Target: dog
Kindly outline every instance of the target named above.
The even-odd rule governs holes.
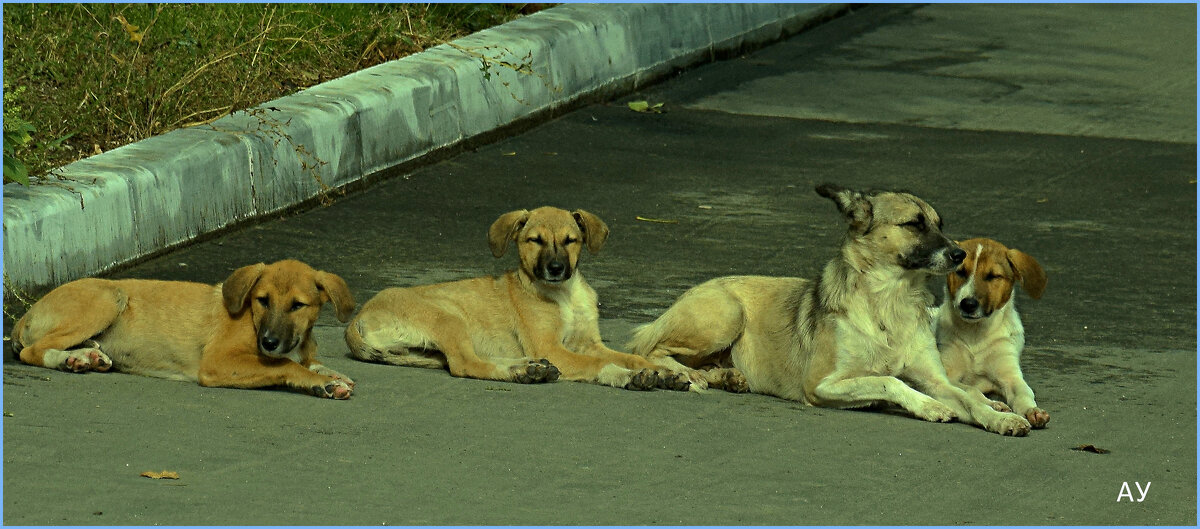
[[[354,382],[316,360],[317,345],[310,332],[324,302],[332,302],[339,320],[346,322],[356,306],[345,282],[335,274],[315,270],[300,261],[284,260],[269,265],[261,263],[239,268],[220,284],[134,279],[111,280],[94,278],[76,280],[57,287],[34,304],[12,329],[12,341],[22,363],[78,373],[112,370],[154,377],[197,382],[208,387],[251,388],[285,386],[321,397],[339,399],[350,398]]]
[[[1005,402],[994,402],[992,406],[1003,411],[1012,411],[1026,418],[1033,428],[1044,428],[1050,419],[1049,414],[1038,407],[1032,390],[1023,378],[1019,362],[1024,345],[1024,329],[1013,300],[1013,295],[1018,281],[1031,298],[1040,300],[1046,285],[1046,274],[1036,258],[990,239],[977,238],[958,243],[967,252],[961,267],[946,276],[946,295],[935,316],[936,338],[942,361],[950,379],[970,391],[1001,394]]]
[[[502,214],[488,230],[488,242],[493,255],[501,258],[512,243],[516,243],[520,266],[500,276],[488,276],[430,285],[385,289],[365,304],[346,330],[345,337],[353,356],[362,360],[393,365],[448,369],[452,376],[524,383],[551,382],[561,375],[565,380],[590,382],[628,389],[687,389],[691,382],[685,374],[673,373],[638,356],[611,350],[602,343],[598,327],[597,296],[577,268],[584,245],[593,255],[602,249],[610,230],[600,218],[580,208],[572,212],[547,206],[531,210],[518,210]]]
[[[653,323],[638,327],[627,349],[655,361],[673,360],[687,368],[720,367],[707,373],[705,382],[745,389],[822,407],[855,408],[891,403],[926,421],[944,422],[955,418],[1003,435],[1025,435],[1031,427],[1025,418],[995,410],[984,396],[971,394],[950,382],[940,361],[928,313],[933,300],[925,285],[927,279],[955,270],[966,254],[941,232],[942,219],[928,203],[906,192],[857,191],[830,184],[816,186],[817,194],[833,200],[849,225],[837,256],[828,262],[819,278],[812,280],[785,277],[735,276],[713,279],[688,290]]]

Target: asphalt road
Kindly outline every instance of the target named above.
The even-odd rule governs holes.
[[[283,391],[224,390],[121,374],[67,374],[4,361],[4,524],[649,524],[1196,525],[1196,6],[936,5],[868,7],[746,56],[700,67],[626,97],[580,109],[510,138],[391,178],[327,206],[248,227],[123,270],[114,276],[218,282],[240,265],[295,257],[345,277],[360,304],[384,288],[496,273],[514,265],[513,256],[493,260],[484,241],[487,227],[502,212],[547,204],[586,209],[606,219],[613,233],[600,255],[586,256],[582,271],[601,296],[601,329],[610,345],[621,347],[634,325],[652,320],[690,285],[728,273],[812,276],[832,256],[843,227],[834,206],[811,190],[819,182],[910,190],[939,208],[950,236],[990,236],[1039,258],[1050,276],[1043,299],[1017,298],[1027,331],[1024,373],[1053,420],[1025,438],[1004,438],[961,423],[931,424],[893,413],[820,409],[757,394],[637,392],[566,382],[531,386],[452,378],[447,372],[366,364],[350,359],[332,310],[324,313],[316,331],[323,361],[359,383],[351,401],[329,401]],[[664,103],[662,115],[631,112],[626,102]],[[138,477],[147,470],[176,470],[178,481]],[[1105,454],[1073,450],[1081,444],[1107,449]]]

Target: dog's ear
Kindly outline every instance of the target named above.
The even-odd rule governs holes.
[[[873,213],[871,203],[862,193],[833,184],[826,183],[817,186],[815,190],[818,194],[834,201],[840,211],[846,218],[851,231],[857,234],[864,234],[869,228]]]
[[[488,233],[488,240],[491,251],[495,257],[499,258],[505,254],[510,241],[515,240],[516,234],[526,223],[530,215],[529,210],[516,210],[501,215],[490,227]]]
[[[349,321],[356,304],[345,281],[338,275],[318,270],[315,275],[315,282],[321,294],[322,302],[333,302],[337,319],[344,323]]]
[[[1009,249],[1007,253],[1008,259],[1016,272],[1024,290],[1034,299],[1040,299],[1044,291],[1047,280],[1046,274],[1037,260],[1025,253],[1015,249]]]
[[[237,314],[245,307],[252,288],[262,274],[266,267],[262,262],[240,268],[234,271],[222,284],[222,294],[225,307],[230,314]]]
[[[584,241],[590,253],[594,254],[600,251],[604,244],[609,234],[609,229],[605,223],[597,216],[581,209],[577,209],[572,214],[576,222],[584,233]]]

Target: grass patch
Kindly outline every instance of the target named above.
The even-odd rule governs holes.
[[[11,148],[13,157],[26,165],[28,174],[36,178],[61,165],[169,130],[213,121],[225,115],[382,62],[396,59],[518,17],[538,4],[6,4],[3,9],[5,133],[8,138],[10,120],[31,124],[30,140]],[[9,181],[10,142],[5,141],[5,182]]]

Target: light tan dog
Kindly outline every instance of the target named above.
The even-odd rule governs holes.
[[[963,263],[956,271],[947,275],[946,295],[936,314],[936,337],[942,360],[950,379],[971,391],[1000,394],[1005,402],[995,402],[993,407],[1006,411],[1011,410],[1026,418],[1034,428],[1043,428],[1050,419],[1049,414],[1038,407],[1032,390],[1023,378],[1019,359],[1025,343],[1023,326],[1012,298],[1017,282],[1034,299],[1040,299],[1046,285],[1046,274],[1037,260],[1025,253],[990,239],[977,238],[961,242],[961,246],[967,253]]]
[[[310,333],[323,303],[332,302],[341,321],[347,321],[356,305],[344,281],[334,274],[318,271],[299,261],[285,260],[268,265],[260,263],[235,270],[223,284],[213,285],[178,281],[82,279],[59,286],[33,305],[12,329],[12,338],[22,363],[76,372],[116,370],[141,375],[196,382],[205,386],[243,388],[286,386],[322,397],[344,399],[351,396],[354,381],[324,366],[315,358],[317,346]]]
[[[826,407],[855,408],[890,402],[928,421],[961,420],[1001,434],[1025,435],[1031,426],[1022,416],[996,411],[982,394],[971,394],[950,382],[941,364],[929,319],[930,295],[924,285],[927,277],[948,273],[961,263],[965,253],[941,233],[941,218],[931,206],[911,194],[898,192],[859,192],[824,183],[816,188],[817,193],[834,201],[850,227],[837,256],[825,266],[823,274],[815,280],[780,277],[737,276],[714,279],[686,291],[658,320],[637,330],[628,348],[655,361],[674,359],[690,367],[720,366],[711,377],[720,385],[740,386],[737,376],[743,376],[749,390]]]
[[[598,327],[597,295],[577,269],[583,246],[594,254],[602,248],[610,230],[601,219],[583,210],[568,211],[544,206],[533,211],[519,210],[503,214],[489,228],[488,239],[494,257],[502,257],[511,243],[516,242],[520,267],[499,277],[482,277],[432,285],[386,289],[367,302],[346,330],[346,340],[353,355],[363,360],[396,365],[448,369],[453,376],[527,383],[554,381],[560,374],[566,380],[591,382],[629,389],[686,389],[689,383],[685,375],[674,374],[640,357],[611,350],[602,343]]]

